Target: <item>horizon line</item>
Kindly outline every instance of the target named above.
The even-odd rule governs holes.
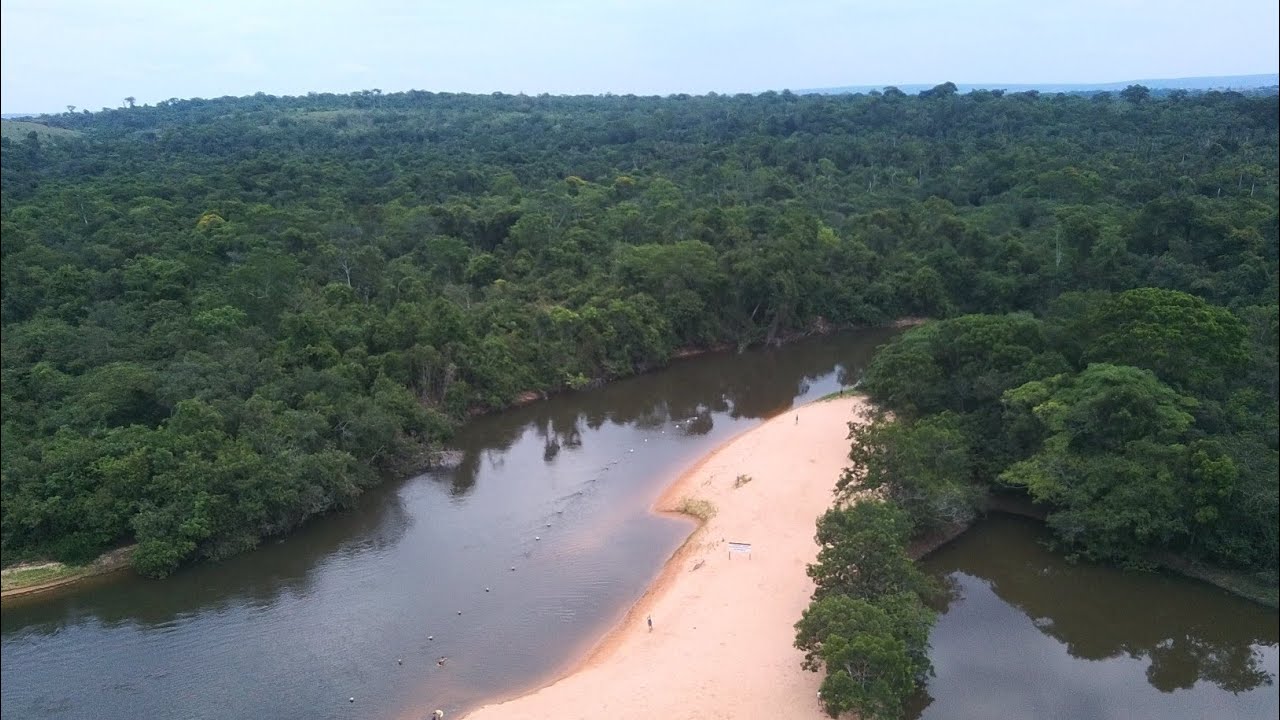
[[[940,82],[858,83],[842,85],[772,88],[750,91],[716,91],[648,93],[607,91],[570,93],[489,91],[426,90],[421,88],[386,91],[385,94],[399,94],[413,92],[428,92],[437,94],[488,95],[575,97],[633,96],[637,97],[710,96],[757,95],[769,92],[790,92],[798,94],[816,94],[824,91],[863,90],[880,90],[890,88],[933,88],[950,82],[960,88],[985,89],[1050,87],[1095,88],[1152,82],[1166,82],[1181,81],[1190,82],[1223,79],[1265,78],[1277,80],[1271,85],[1254,85],[1249,88],[1265,88],[1280,84],[1280,70],[1270,72],[1137,78],[1120,80],[1078,82],[1074,81],[995,82],[945,80]],[[362,88],[343,91],[323,91],[311,90],[298,93],[277,95],[260,90],[240,95],[194,96],[167,99],[139,105],[146,107],[173,99],[181,101],[252,97],[261,93],[275,97],[306,97],[313,94],[350,95],[380,88]],[[66,110],[54,111],[5,111],[0,108],[0,114],[9,118],[64,114]],[[102,108],[98,110],[83,109],[94,113],[120,108]],[[1171,88],[1176,89],[1202,89],[1198,88]]]

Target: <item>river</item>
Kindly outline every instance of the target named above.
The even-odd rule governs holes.
[[[650,515],[648,509],[668,482],[699,457],[762,419],[852,383],[875,349],[897,331],[871,330],[738,354],[714,354],[680,361],[665,370],[474,420],[454,440],[464,459],[460,466],[389,483],[365,495],[354,509],[316,520],[295,534],[224,562],[197,565],[160,582],[122,575],[96,579],[51,597],[6,604],[0,623],[0,714],[5,718],[113,719],[406,718],[439,706],[450,716],[490,699],[538,685],[580,656],[636,600],[692,526],[685,520]],[[1276,654],[1276,615],[1192,581],[1094,568],[1067,566],[1041,551],[1033,534],[983,543],[993,525],[987,522],[929,559],[930,568],[954,578],[958,594],[934,632],[935,677],[923,717],[1109,717],[1071,704],[1082,698],[1152,704],[1161,711],[1114,717],[1179,717],[1166,707],[1228,709],[1224,717],[1275,717],[1275,694]],[[1147,689],[1142,662],[1191,654],[1197,662],[1161,663]],[[1084,606],[1075,596],[1096,594],[1114,602]],[[1141,686],[1128,695],[1112,695],[1119,685]],[[1021,579],[992,573],[1005,565]]]
[[[59,595],[6,605],[0,623],[0,714],[5,718],[128,719],[399,718],[413,709],[443,707],[450,715],[490,698],[536,684],[577,657],[635,601],[691,528],[688,521],[651,515],[647,509],[680,470],[728,438],[776,413],[849,385],[877,347],[897,331],[884,329],[858,332],[739,354],[717,353],[675,362],[667,369],[474,420],[461,430],[453,444],[463,453],[463,464],[385,485],[367,494],[353,510],[318,519],[294,534],[227,561],[194,566],[160,582],[123,574],[81,585]]]

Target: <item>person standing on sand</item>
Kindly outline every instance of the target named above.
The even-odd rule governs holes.
[[[650,614],[647,618],[647,623],[649,632],[652,632],[653,626],[653,622],[652,617]]]

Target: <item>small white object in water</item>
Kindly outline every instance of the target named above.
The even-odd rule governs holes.
[[[510,570],[513,571],[517,570],[515,566],[511,566]]]
[[[489,587],[485,587],[484,590],[486,592],[490,592],[490,588]]]
[[[427,640],[432,641],[434,640],[434,636],[428,636]]]
[[[397,661],[398,665],[402,665],[403,662],[402,659],[398,659]]]
[[[630,454],[631,453],[634,453],[634,449],[629,449]]]
[[[535,541],[540,541],[540,536],[535,536]]]
[[[546,522],[545,527],[551,527],[551,523],[547,523]]]
[[[350,697],[349,700],[350,703],[354,703],[354,697]]]
[[[462,615],[462,611],[460,609],[458,612],[457,610],[457,615]]]

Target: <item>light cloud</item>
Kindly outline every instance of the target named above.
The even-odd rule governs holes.
[[[520,0],[370,0],[360,3],[325,0],[0,0],[0,106],[7,112],[116,105],[125,94],[146,102],[176,97],[351,91],[375,85],[389,91],[416,89],[481,92],[622,93],[732,92],[847,85],[958,82],[1097,82],[1147,78],[1275,72],[1280,64],[1280,13],[1274,0],[1169,1],[1155,5],[1134,0],[1079,0],[1069,3],[1042,3],[1023,0],[879,0],[732,0],[551,0],[537,3]]]
[[[372,72],[372,68],[366,65],[359,63],[349,63],[341,63],[335,66],[335,71],[341,74],[349,75],[356,74],[366,74]]]
[[[234,53],[215,66],[217,71],[226,73],[255,76],[259,76],[265,73],[267,68],[253,53],[241,50]]]

